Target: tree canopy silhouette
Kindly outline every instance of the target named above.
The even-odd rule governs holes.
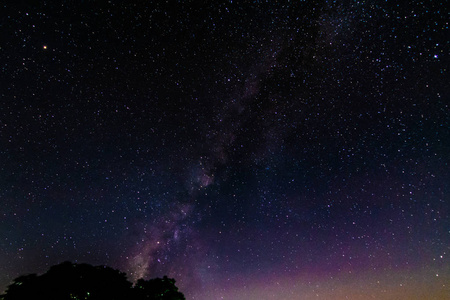
[[[52,266],[46,273],[39,276],[35,274],[26,275],[18,277],[8,287],[5,294],[0,296],[0,300],[23,300],[28,299],[66,300],[101,300],[105,299],[112,300],[126,299],[135,300],[185,300],[184,296],[175,285],[175,280],[167,277],[152,279],[149,280],[139,279],[134,286],[127,279],[125,273],[119,271],[106,266],[94,266],[87,264],[74,264],[70,262],[65,262],[58,265]]]

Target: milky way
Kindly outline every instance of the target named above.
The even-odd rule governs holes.
[[[448,4],[439,0],[399,4],[377,1],[240,1],[206,2],[191,1],[120,3],[87,1],[54,3],[16,3],[8,0],[1,13],[0,198],[0,292],[18,275],[45,272],[50,266],[65,261],[107,265],[126,272],[130,280],[167,275],[176,279],[181,291],[190,299],[443,299],[450,294],[449,232],[450,145]]]

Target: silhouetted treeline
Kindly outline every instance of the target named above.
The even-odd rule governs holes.
[[[134,286],[126,279],[126,274],[117,270],[104,266],[94,266],[87,264],[73,264],[69,262],[65,262],[58,265],[52,266],[47,273],[40,275],[33,274],[21,276],[15,279],[12,284],[8,286],[6,293],[0,296],[0,300],[24,300],[35,299],[58,300],[101,300],[105,299],[112,300],[185,300],[184,296],[175,285],[175,280],[167,277],[153,279],[149,280],[139,279]]]

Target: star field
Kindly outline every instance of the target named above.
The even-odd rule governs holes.
[[[2,6],[0,44],[0,293],[17,275],[45,272],[51,266],[66,260],[111,266],[127,273],[131,280],[169,275],[188,299],[447,299],[450,294],[450,197],[449,22],[446,1],[418,1],[400,4],[387,1],[141,1],[130,3],[87,1],[40,2],[34,3],[6,1]]]

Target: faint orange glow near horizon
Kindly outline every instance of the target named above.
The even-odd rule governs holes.
[[[441,300],[450,299],[450,277],[450,273],[437,277],[431,268],[424,267],[424,269],[406,270],[391,270],[343,274],[325,279],[308,275],[300,275],[295,279],[288,277],[284,280],[280,279],[263,278],[249,282],[244,279],[237,287],[222,289],[222,299],[245,300],[273,300],[277,299],[292,300],[306,300],[310,299],[329,300],[365,300],[369,299],[386,300]],[[216,290],[200,295],[199,299],[206,299],[212,295],[216,296],[221,293]]]

